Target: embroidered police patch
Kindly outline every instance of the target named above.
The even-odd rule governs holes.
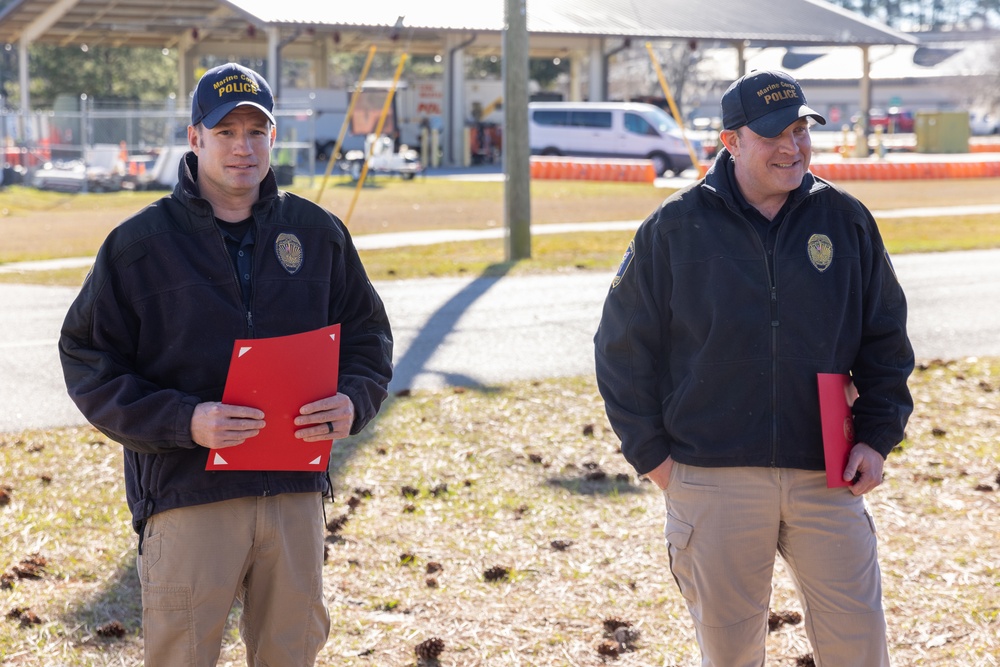
[[[630,243],[624,254],[615,276],[612,281],[611,286],[613,288],[619,284],[626,271],[630,265],[635,253],[635,244],[633,239]]]
[[[813,234],[809,239],[807,243],[807,249],[809,260],[817,270],[821,273],[828,269],[832,262],[833,254],[833,244],[828,236],[821,234]]]
[[[293,275],[301,268],[303,261],[303,249],[300,241],[294,234],[282,233],[277,236],[275,243],[275,251],[278,261],[287,272]]]

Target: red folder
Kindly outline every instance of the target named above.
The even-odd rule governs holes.
[[[306,442],[295,437],[294,419],[303,405],[337,394],[340,339],[340,325],[336,324],[316,330],[287,336],[235,341],[223,397],[223,403],[258,408],[265,413],[266,426],[258,435],[235,447],[211,450],[205,470],[326,470],[332,446],[330,441]]]
[[[827,488],[833,488],[850,486],[851,481],[844,481],[843,476],[855,439],[853,418],[851,407],[857,394],[849,376],[844,374],[817,373],[817,379],[827,482]]]

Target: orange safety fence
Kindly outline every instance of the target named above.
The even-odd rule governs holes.
[[[590,180],[601,181],[640,182],[653,183],[656,177],[655,169],[651,161],[643,160],[576,158],[549,156],[531,156],[530,161],[530,175],[532,179]]]
[[[970,142],[969,151],[973,153],[1000,153],[1000,140],[996,139],[986,139],[981,141]]]
[[[810,166],[810,171],[822,178],[833,181],[862,180],[916,180],[968,178],[989,178],[1000,177],[1000,161],[939,161],[927,162],[915,161],[911,162],[897,161],[841,161],[814,163]]]

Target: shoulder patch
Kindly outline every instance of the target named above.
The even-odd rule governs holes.
[[[288,233],[280,233],[275,240],[275,251],[278,261],[289,274],[294,275],[301,268],[303,261],[303,250],[301,242],[294,234]]]
[[[626,250],[617,271],[615,276],[612,281],[611,286],[613,288],[619,284],[630,265],[635,253],[635,241],[632,240]]]
[[[828,236],[821,234],[813,234],[809,239],[807,243],[807,251],[808,257],[813,266],[821,273],[828,269],[832,262],[833,256],[833,245],[831,240]]]

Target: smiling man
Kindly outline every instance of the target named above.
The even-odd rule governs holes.
[[[323,592],[324,520],[321,497],[331,491],[327,470],[205,470],[212,451],[240,445],[280,420],[254,407],[221,403],[234,340],[292,335],[340,323],[338,393],[302,405],[294,421],[296,438],[304,442],[334,442],[364,428],[378,412],[391,377],[392,335],[383,304],[367,277],[347,229],[339,219],[317,205],[278,189],[269,161],[276,134],[271,88],[259,74],[233,62],[206,71],[193,94],[189,149],[179,165],[179,181],[173,192],[127,220],[110,233],[64,322],[59,347],[69,395],[92,424],[123,446],[126,494],[138,540],[136,562],[142,587],[144,663],[147,667],[177,665],[208,667],[218,662],[230,608],[241,601],[240,630],[246,645],[248,665],[313,665],[331,626]]]
[[[764,663],[771,583],[776,552],[784,558],[797,586],[815,662],[821,667],[884,667],[889,664],[875,528],[863,496],[881,483],[884,459],[901,440],[913,404],[906,384],[915,359],[905,330],[906,304],[872,215],[857,199],[810,173],[810,123],[826,120],[807,104],[799,83],[782,71],[754,71],[733,83],[722,97],[723,148],[703,180],[671,196],[639,228],[611,285],[595,340],[597,381],[626,460],[663,490],[667,511],[665,531],[671,572],[689,607],[705,667],[758,667]],[[848,374],[860,394],[853,404],[854,444],[842,475],[846,485],[828,489],[816,374]]]

